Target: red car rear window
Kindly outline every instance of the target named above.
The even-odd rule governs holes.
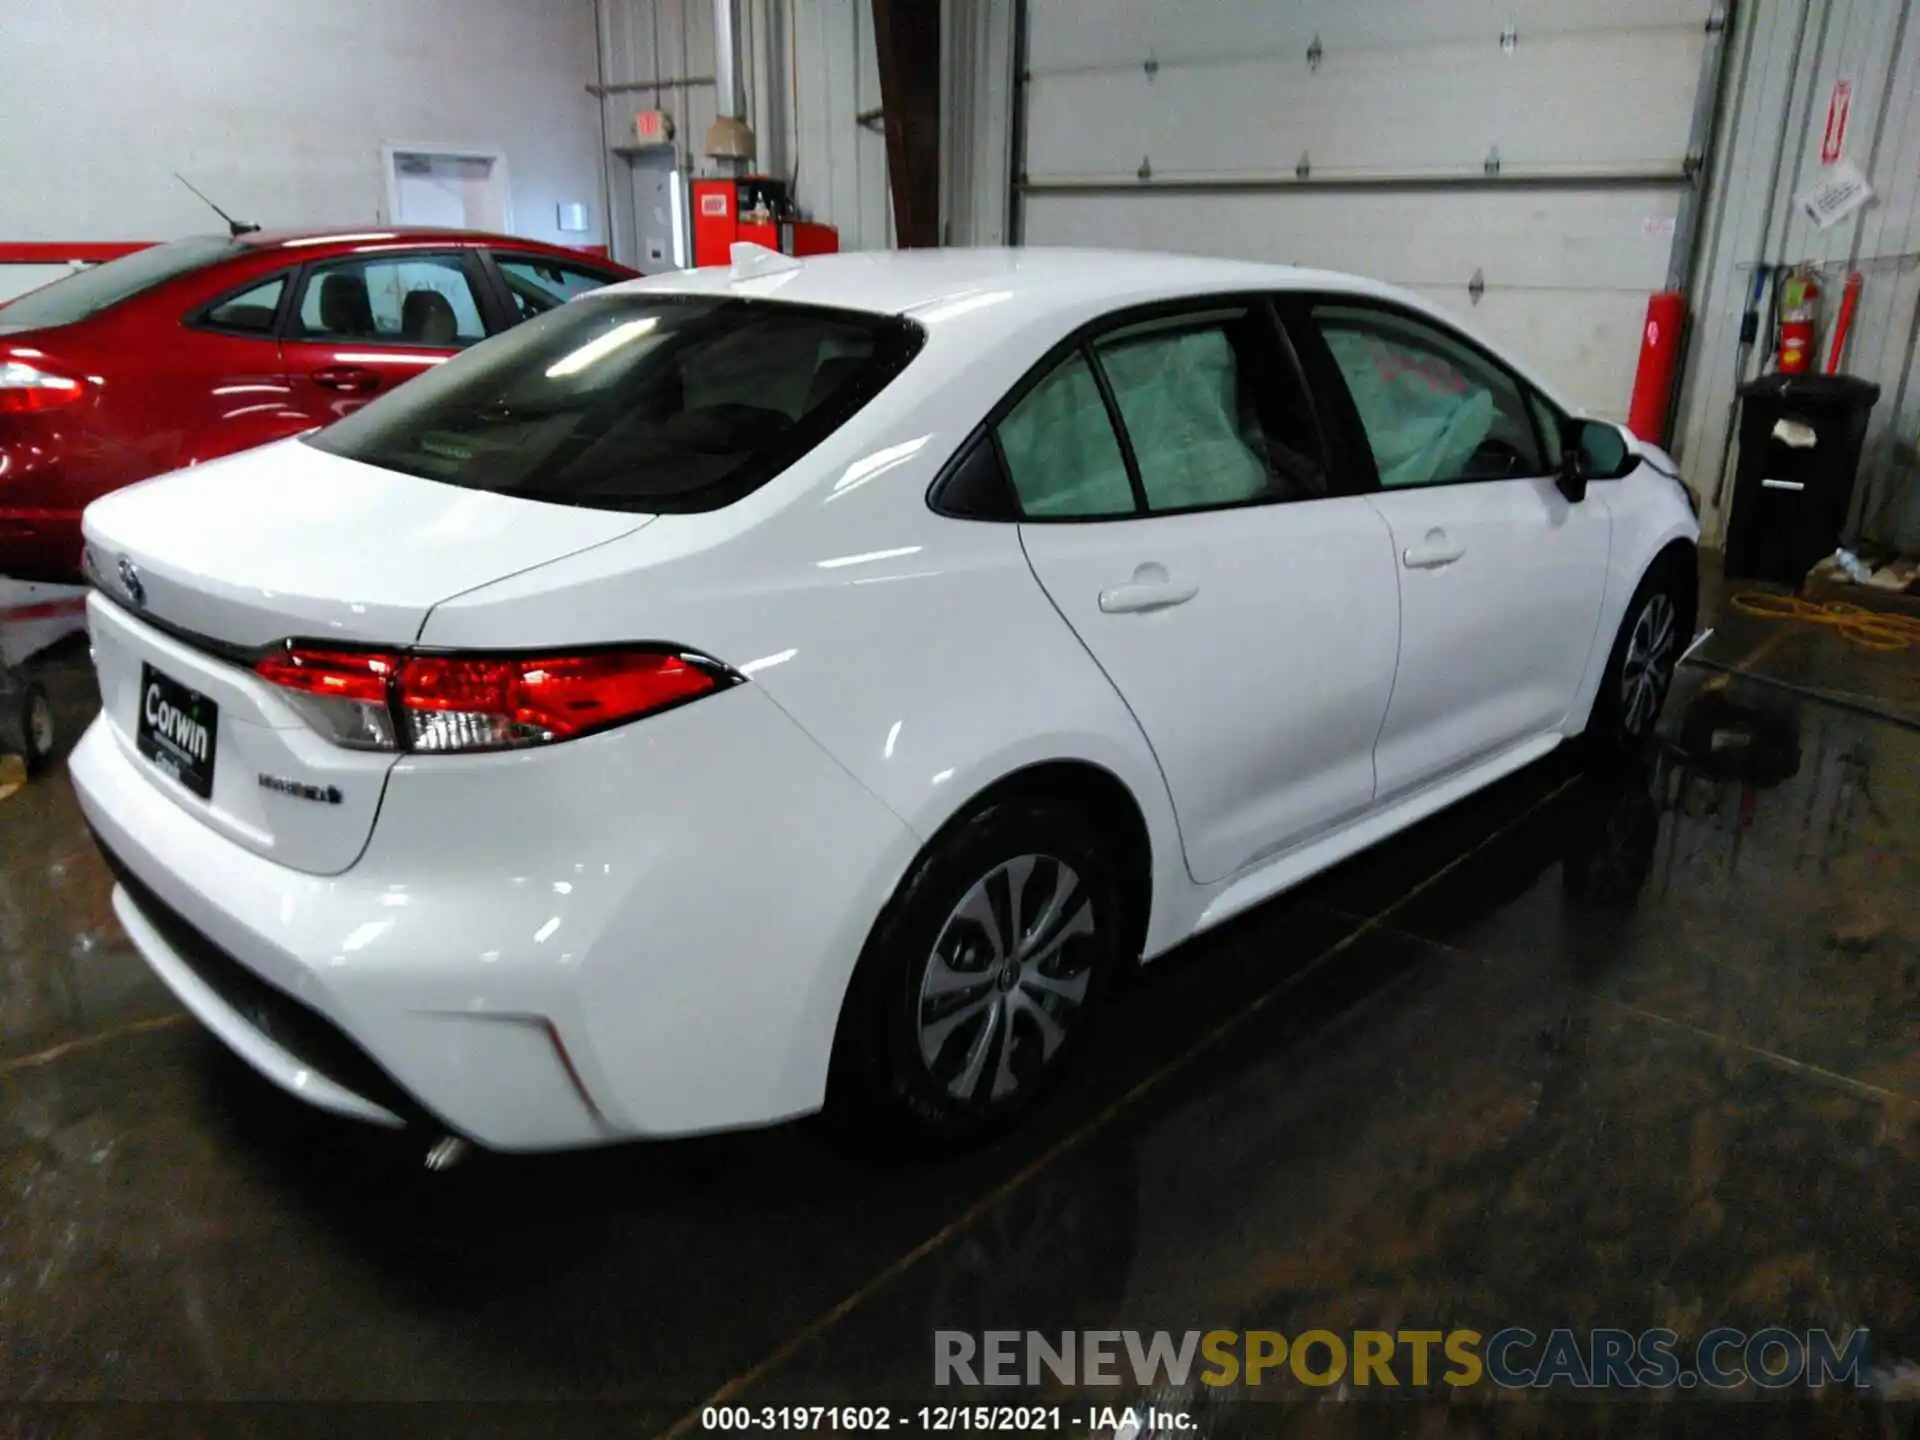
[[[207,267],[245,248],[227,237],[192,237],[154,246],[53,282],[0,307],[0,324],[8,327],[43,328],[75,323],[171,279]]]

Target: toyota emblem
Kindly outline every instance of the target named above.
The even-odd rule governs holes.
[[[123,555],[118,558],[117,570],[118,578],[128,597],[135,607],[144,608],[146,604],[145,590],[137,569],[127,556]]]

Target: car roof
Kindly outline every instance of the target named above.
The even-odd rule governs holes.
[[[1579,413],[1546,378],[1455,316],[1414,291],[1356,275],[1310,268],[1161,252],[1038,247],[960,248],[849,252],[795,260],[756,248],[758,265],[663,272],[606,287],[596,295],[665,293],[725,295],[910,317],[927,330],[967,337],[975,348],[997,346],[1017,331],[1058,338],[1087,320],[1117,309],[1216,293],[1311,291],[1385,300],[1426,316],[1487,348],[1561,408]]]
[[[1020,300],[1024,313],[1081,311],[1089,302],[1143,303],[1209,291],[1302,289],[1331,290],[1407,298],[1401,291],[1359,277],[1282,265],[1146,251],[1024,247],[1016,248],[954,248],[840,253],[790,261],[787,268],[742,279],[726,266],[658,274],[610,288],[611,292],[725,294],[920,318],[985,297]]]
[[[597,260],[603,257],[537,240],[488,232],[446,227],[371,225],[355,227],[262,230],[237,237],[239,244],[257,250],[317,248],[327,244],[345,244],[357,247],[389,243],[397,245],[451,241],[467,245],[497,246]]]

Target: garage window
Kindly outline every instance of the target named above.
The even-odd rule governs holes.
[[[378,466],[455,485],[562,504],[644,512],[700,512],[732,503],[794,463],[853,415],[908,363],[920,345],[920,329],[895,317],[788,304],[704,296],[594,295],[569,303],[507,332],[473,354],[412,381],[309,439],[319,448]]]
[[[1523,390],[1506,370],[1444,330],[1398,311],[1321,304],[1311,312],[1347,386],[1375,461],[1380,486],[1387,489],[1547,474]]]

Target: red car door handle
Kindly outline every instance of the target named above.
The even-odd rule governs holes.
[[[381,377],[377,372],[364,367],[348,365],[322,367],[312,373],[312,379],[323,387],[347,394],[361,394],[371,392],[381,385]]]

